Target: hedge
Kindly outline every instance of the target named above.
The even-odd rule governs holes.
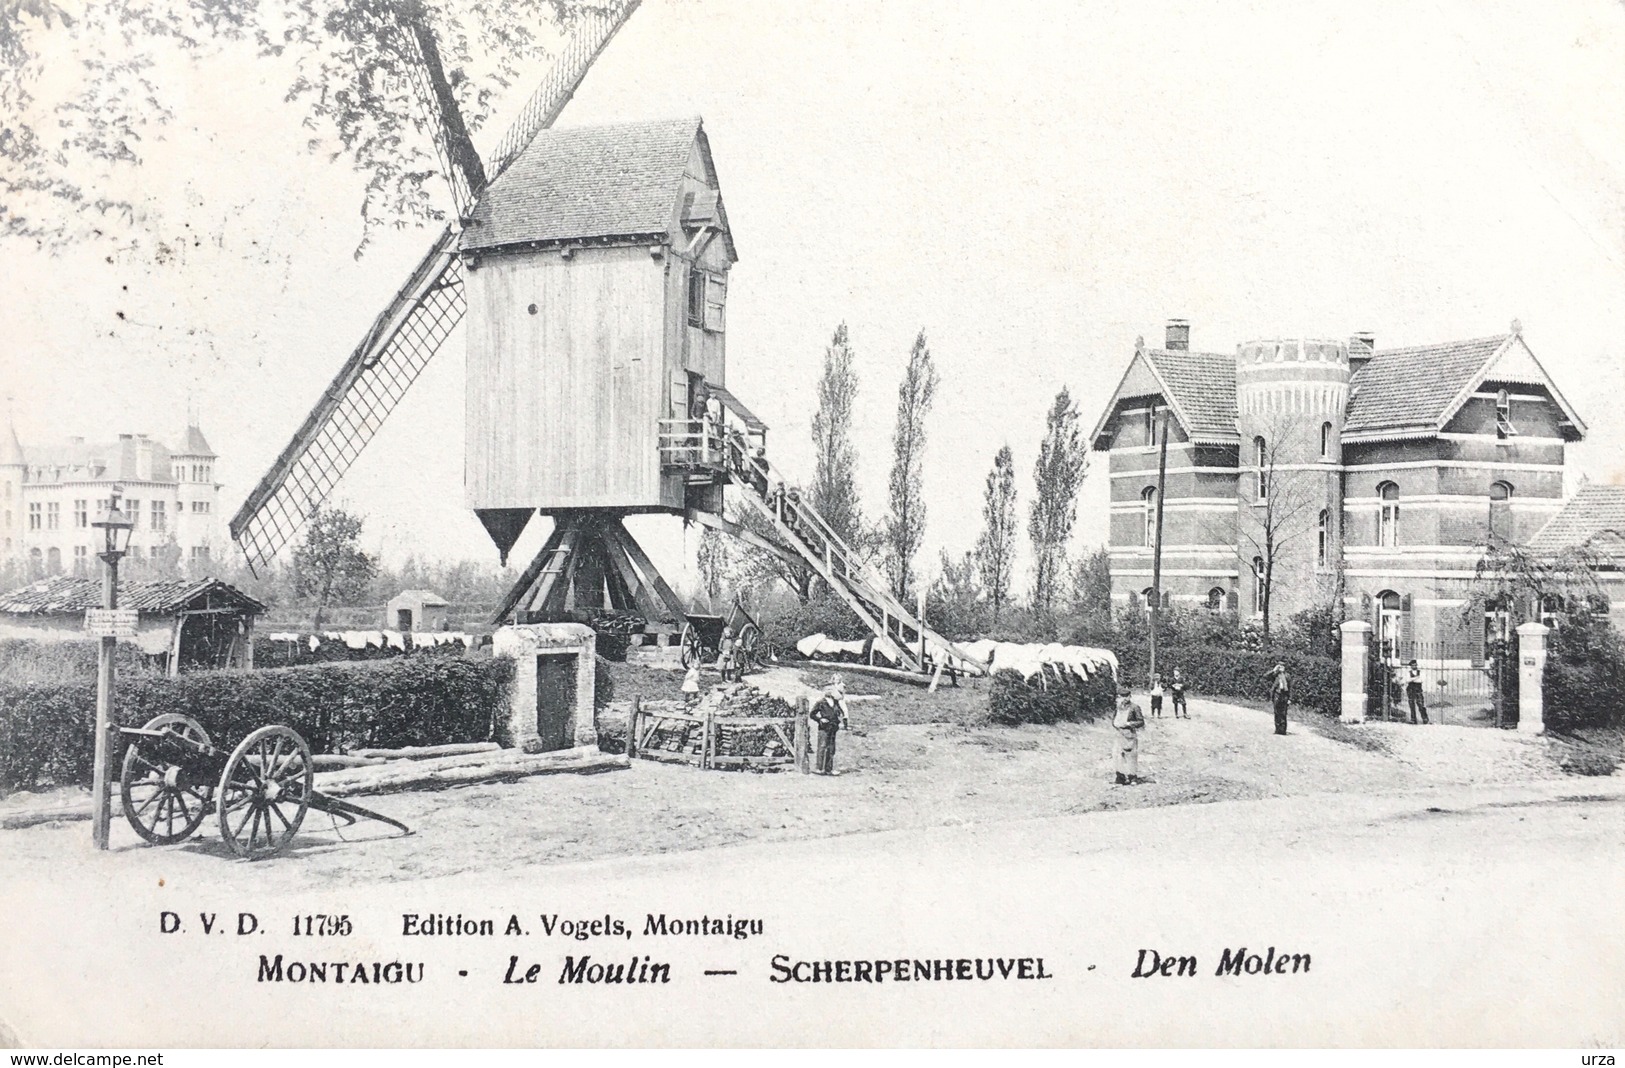
[[[1029,723],[1044,724],[1067,721],[1091,721],[1098,716],[1111,716],[1115,706],[1117,684],[1109,673],[1101,673],[1084,680],[1071,673],[1046,669],[1028,679],[1013,671],[996,671],[993,675],[989,698],[989,720],[1006,726]]]
[[[310,743],[314,752],[497,740],[506,742],[506,688],[512,676],[513,661],[505,658],[411,657],[376,662],[242,671],[197,672],[173,678],[148,673],[119,678],[113,712],[114,724],[138,726],[162,713],[177,712],[198,720],[218,746],[233,745],[252,730],[272,722],[290,725]],[[93,678],[71,678],[53,683],[0,681],[0,793],[43,785],[88,784],[92,776],[95,690]]]
[[[294,642],[274,640],[260,633],[254,639],[254,666],[264,668],[302,666],[333,663],[368,662],[396,659],[405,656],[433,656],[450,657],[486,655],[490,649],[467,649],[461,641],[437,645],[415,645],[410,652],[388,646],[366,646],[353,650],[342,641],[324,639],[315,650],[311,650],[305,636]]]
[[[1178,667],[1189,694],[1263,700],[1269,699],[1269,671],[1278,662],[1286,666],[1291,687],[1292,703],[1333,716],[1339,715],[1341,702],[1341,661],[1300,652],[1256,651],[1196,645],[1187,645],[1159,649],[1158,670],[1167,680]],[[1124,644],[1113,649],[1119,659],[1122,675],[1137,693],[1144,691],[1148,680],[1148,651],[1144,646]]]

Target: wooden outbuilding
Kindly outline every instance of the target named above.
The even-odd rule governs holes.
[[[119,605],[138,612],[137,634],[131,641],[145,654],[158,660],[170,675],[192,670],[253,667],[253,624],[267,606],[232,586],[215,578],[120,583]],[[102,605],[101,579],[55,576],[0,595],[0,637],[52,641],[95,641],[84,630],[85,611]]]

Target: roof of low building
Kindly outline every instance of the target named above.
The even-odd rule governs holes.
[[[1470,385],[1489,360],[1507,344],[1511,334],[1491,337],[1380,351],[1350,378],[1350,398],[1343,432],[1350,434],[1384,431],[1436,431],[1459,394]]]
[[[449,604],[442,596],[432,591],[424,589],[410,589],[400,591],[390,602],[407,601],[417,602],[427,606],[445,606]]]
[[[136,609],[140,612],[160,614],[183,610],[207,594],[222,597],[231,604],[253,613],[263,612],[267,606],[252,597],[217,578],[199,578],[138,582],[122,582],[119,587],[120,607]],[[38,581],[29,585],[0,595],[0,613],[21,614],[73,613],[101,607],[103,599],[101,579],[57,576]]]
[[[699,117],[543,130],[481,197],[461,241],[464,249],[483,249],[523,243],[668,233],[674,215],[681,181],[696,138],[704,138]]]
[[[1625,486],[1588,482],[1546,524],[1527,544],[1528,551],[1538,554],[1553,554],[1591,544],[1602,543],[1611,550],[1617,550],[1625,536]]]

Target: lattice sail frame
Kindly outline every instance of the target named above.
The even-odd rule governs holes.
[[[229,529],[255,573],[289,543],[341,479],[466,312],[457,231],[448,226],[372,326],[281,454],[233,517]],[[543,129],[553,125],[591,66],[642,0],[627,0],[623,5],[583,18],[564,45],[557,60],[497,146],[486,176],[493,182]],[[458,169],[443,159],[461,210]]]

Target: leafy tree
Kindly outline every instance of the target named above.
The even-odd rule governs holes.
[[[297,596],[315,600],[312,628],[320,628],[325,610],[330,604],[357,599],[365,593],[379,566],[377,559],[361,550],[360,538],[363,522],[361,518],[337,507],[319,507],[312,512],[302,541],[293,554],[294,589]]]
[[[701,535],[698,563],[706,594],[716,606],[732,587],[755,591],[781,582],[804,605],[813,599],[815,573],[798,559],[794,562],[742,539],[707,528]],[[761,537],[775,542],[780,540],[777,531],[752,508],[727,511],[725,518]]]
[[[1029,512],[1028,533],[1033,546],[1035,565],[1033,610],[1042,617],[1051,616],[1065,566],[1067,547],[1076,518],[1077,497],[1087,466],[1086,448],[1080,427],[1078,409],[1064,385],[1056,396],[1046,417],[1046,430],[1035,466],[1036,495]]]
[[[885,543],[893,593],[906,603],[914,584],[913,559],[923,541],[926,511],[923,499],[923,465],[926,436],[924,421],[932,405],[939,378],[922,328],[913,344],[898,392],[897,420],[893,437],[893,461],[889,481],[890,514],[886,526]]]
[[[929,625],[939,632],[954,636],[980,634],[986,626],[983,590],[980,578],[980,565],[973,550],[955,557],[946,550],[940,550],[938,573],[927,594],[927,614]]]
[[[1075,611],[1087,626],[1109,626],[1112,615],[1110,557],[1107,549],[1101,548],[1078,561],[1072,572],[1072,595]]]
[[[170,95],[160,78],[161,62],[178,57],[279,60],[272,68],[291,72],[286,98],[310,133],[309,150],[350,162],[367,179],[360,209],[365,238],[381,228],[443,219],[442,171],[435,139],[443,136],[453,164],[468,169],[468,130],[478,130],[491,115],[497,96],[547,55],[547,36],[538,27],[566,27],[581,15],[617,5],[584,0],[87,0],[70,8],[50,0],[0,0],[0,109],[8,116],[0,138],[0,232],[54,247],[101,237],[158,247],[162,225],[120,180],[147,161],[166,125],[180,118],[165,101]]]
[[[855,480],[855,452],[851,439],[851,424],[859,383],[845,322],[837,327],[826,351],[818,391],[818,408],[813,417],[811,430],[815,456],[815,471],[810,493],[810,503],[823,517],[832,531],[850,546],[859,545],[862,521]]]
[[[1011,448],[1006,444],[999,449],[985,483],[982,515],[984,526],[974,549],[975,563],[979,579],[990,604],[993,624],[997,624],[1001,610],[1009,600],[1017,533],[1015,472]]]

